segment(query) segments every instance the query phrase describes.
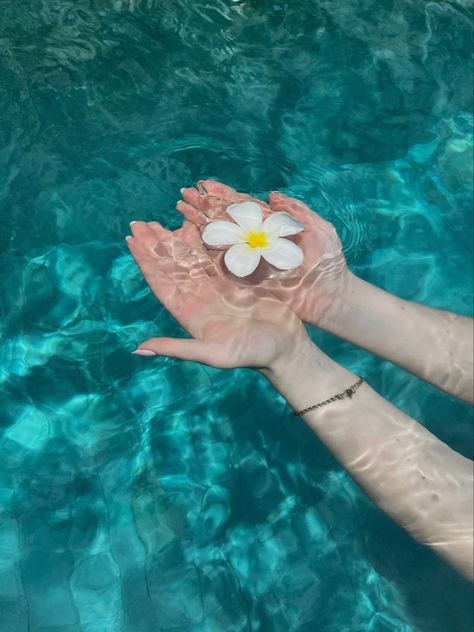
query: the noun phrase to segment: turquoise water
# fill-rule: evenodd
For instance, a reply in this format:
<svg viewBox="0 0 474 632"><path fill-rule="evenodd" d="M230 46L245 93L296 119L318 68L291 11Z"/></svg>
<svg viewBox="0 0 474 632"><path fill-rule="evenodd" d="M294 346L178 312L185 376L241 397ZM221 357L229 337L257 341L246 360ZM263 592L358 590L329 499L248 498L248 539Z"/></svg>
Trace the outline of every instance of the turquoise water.
<svg viewBox="0 0 474 632"><path fill-rule="evenodd" d="M0 255L1 311L0 414L0 632L395 632L468 632L472 626L472 598L469 586L431 552L416 544L373 505L263 379L250 371L220 371L191 363L129 356L137 343L153 335L183 335L171 316L153 299L122 241L132 219L157 219L172 229L181 225L174 207L180 189L203 177L216 178L257 196L275 188L303 198L338 227L351 269L366 279L404 297L465 314L472 314L472 18L470 2L254 0L191 2L183 0L0 0ZM458 451L473 457L472 410L397 368L322 332L311 333L325 350Z"/></svg>

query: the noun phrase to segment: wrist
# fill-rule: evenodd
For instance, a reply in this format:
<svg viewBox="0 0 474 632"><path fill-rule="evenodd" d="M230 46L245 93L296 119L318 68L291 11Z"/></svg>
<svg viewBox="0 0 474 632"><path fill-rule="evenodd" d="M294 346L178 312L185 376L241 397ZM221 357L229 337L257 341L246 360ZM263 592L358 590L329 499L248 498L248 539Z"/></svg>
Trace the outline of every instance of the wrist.
<svg viewBox="0 0 474 632"><path fill-rule="evenodd" d="M320 349L314 344L308 336L307 336L296 341L294 345L291 349L274 360L270 366L260 369L260 372L275 385L286 381L289 376L294 376L299 375L307 370L309 366L313 367L318 365L318 362L321 362L324 355Z"/></svg>
<svg viewBox="0 0 474 632"><path fill-rule="evenodd" d="M344 332L349 330L354 318L354 305L358 303L357 298L362 290L363 281L346 268L343 277L339 290L335 298L324 312L316 325L326 331L344 337Z"/></svg>
<svg viewBox="0 0 474 632"><path fill-rule="evenodd" d="M342 367L328 357L308 338L306 343L295 346L294 350L268 368L259 370L287 401L294 410L300 410L326 399L350 387L357 378L353 374Z"/></svg>

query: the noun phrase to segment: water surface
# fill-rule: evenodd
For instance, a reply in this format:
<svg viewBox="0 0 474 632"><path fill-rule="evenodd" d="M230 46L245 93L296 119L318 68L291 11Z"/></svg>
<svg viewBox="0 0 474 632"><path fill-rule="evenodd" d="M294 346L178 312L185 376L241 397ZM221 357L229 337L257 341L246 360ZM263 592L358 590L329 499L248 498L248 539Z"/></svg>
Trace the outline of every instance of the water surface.
<svg viewBox="0 0 474 632"><path fill-rule="evenodd" d="M221 371L186 362L130 357L135 344L152 335L184 335L170 315L153 299L123 243L131 219L158 220L173 229L182 221L173 209L181 188L201 178L216 178L258 196L274 188L303 198L338 228L351 269L362 277L405 298L471 315L472 311L472 10L469 2L349 1L294 1L0 0L0 306L2 314L0 380L0 632L343 632L469 632L472 624L471 588L431 552L416 544L373 505L264 380L250 371ZM373 387L461 453L472 457L472 410L395 367L316 330L311 334L332 357L366 378Z"/></svg>

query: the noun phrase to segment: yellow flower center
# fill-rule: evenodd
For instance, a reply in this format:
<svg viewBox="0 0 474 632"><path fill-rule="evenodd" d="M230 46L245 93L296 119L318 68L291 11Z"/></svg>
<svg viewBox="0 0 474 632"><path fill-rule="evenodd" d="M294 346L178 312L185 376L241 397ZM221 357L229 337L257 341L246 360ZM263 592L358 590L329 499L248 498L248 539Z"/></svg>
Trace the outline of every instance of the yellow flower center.
<svg viewBox="0 0 474 632"><path fill-rule="evenodd" d="M268 246L268 241L266 233L263 231L250 231L246 236L246 242L249 248L263 248Z"/></svg>

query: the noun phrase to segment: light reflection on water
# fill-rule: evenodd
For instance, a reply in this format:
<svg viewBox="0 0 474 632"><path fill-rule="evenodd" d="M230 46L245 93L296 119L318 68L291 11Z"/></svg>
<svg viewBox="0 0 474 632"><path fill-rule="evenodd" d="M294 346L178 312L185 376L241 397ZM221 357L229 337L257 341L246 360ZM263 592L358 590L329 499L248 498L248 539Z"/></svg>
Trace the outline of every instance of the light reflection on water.
<svg viewBox="0 0 474 632"><path fill-rule="evenodd" d="M450 570L377 511L264 381L246 371L224 372L166 359L153 363L128 356L135 344L153 334L182 335L179 326L151 297L122 241L132 219L157 219L171 229L182 221L173 210L181 187L212 176L259 197L275 188L303 198L337 227L351 268L368 280L406 298L468 314L472 311L472 146L471 21L464 3L236 2L190 2L24 0L16 3L0 2L0 205L1 345L0 586L0 631L49 630L131 632L165 630L330 630L468 631L471 624L470 591ZM319 332L313 333L324 349L465 456L472 456L472 418L470 409L387 364Z"/></svg>

